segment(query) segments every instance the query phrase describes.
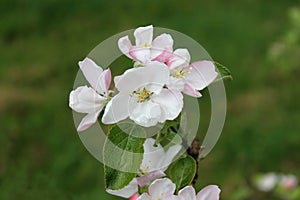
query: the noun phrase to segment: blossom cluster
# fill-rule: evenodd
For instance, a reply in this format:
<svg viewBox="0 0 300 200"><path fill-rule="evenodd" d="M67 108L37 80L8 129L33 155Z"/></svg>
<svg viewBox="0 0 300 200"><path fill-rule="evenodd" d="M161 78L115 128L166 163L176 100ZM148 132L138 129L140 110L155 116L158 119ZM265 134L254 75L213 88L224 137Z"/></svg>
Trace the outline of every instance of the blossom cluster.
<svg viewBox="0 0 300 200"><path fill-rule="evenodd" d="M133 46L128 36L120 37L118 44L120 51L135 62L134 67L127 70L121 75L114 77L114 84L118 92L117 94L111 90L109 90L112 77L110 69L104 70L91 59L87 58L79 62L79 66L90 86L81 86L71 92L69 102L70 107L77 112L86 114L77 128L78 131L84 131L96 122L102 110L105 110L101 120L104 124L114 124L127 118L129 118L139 125L146 127L154 126L159 123L163 123L167 120L174 120L180 113L183 107L183 97L182 93L195 97L201 97L199 90L202 90L215 80L218 74L212 61L203 60L191 63L191 57L188 49L184 48L173 50L173 40L171 35L165 33L158 36L153 40L153 26L139 27L134 31L135 43Z"/></svg>
<svg viewBox="0 0 300 200"><path fill-rule="evenodd" d="M139 27L134 32L135 44L131 42L128 35L120 38L118 42L119 49L122 53L133 61L133 67L126 70L123 74L113 77L110 69L104 69L96 64L91 58L86 58L78 63L81 70L84 76L88 82L90 86L80 86L71 92L69 98L69 105L74 111L85 114L77 128L78 132L84 131L90 127L98 121L99 115L103 124L116 124L126 119L130 119L136 124L142 127L150 127L164 123L168 120L174 120L179 116L182 111L184 102L184 95L188 95L196 98L203 96L199 91L204 89L215 80L218 74L212 61L202 60L191 63L191 57L188 49L184 48L173 49L173 39L171 35L164 33L158 36L153 39L153 25L143 27ZM143 157L141 161L139 169L135 177L119 188L107 188L107 192L121 197L142 200L215 200L219 199L220 189L215 185L209 185L196 194L195 190L192 186L187 184L180 188L168 178L165 172L182 149L182 145L178 144L174 144L166 150L158 141L152 138L146 138L143 144ZM115 85L113 90L110 85Z"/></svg>

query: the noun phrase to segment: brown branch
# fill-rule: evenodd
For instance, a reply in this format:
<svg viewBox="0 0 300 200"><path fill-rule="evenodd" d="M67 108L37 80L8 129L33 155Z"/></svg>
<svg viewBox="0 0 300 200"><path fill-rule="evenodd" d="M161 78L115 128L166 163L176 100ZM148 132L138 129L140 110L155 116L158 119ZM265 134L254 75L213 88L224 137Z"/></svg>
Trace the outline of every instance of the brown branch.
<svg viewBox="0 0 300 200"><path fill-rule="evenodd" d="M200 147L200 142L198 138L196 137L195 137L191 145L187 150L188 155L189 155L194 158L194 159L196 162L196 172L193 180L192 183L193 187L195 185L198 178L198 171L199 161L199 157L200 151L205 147L201 146Z"/></svg>

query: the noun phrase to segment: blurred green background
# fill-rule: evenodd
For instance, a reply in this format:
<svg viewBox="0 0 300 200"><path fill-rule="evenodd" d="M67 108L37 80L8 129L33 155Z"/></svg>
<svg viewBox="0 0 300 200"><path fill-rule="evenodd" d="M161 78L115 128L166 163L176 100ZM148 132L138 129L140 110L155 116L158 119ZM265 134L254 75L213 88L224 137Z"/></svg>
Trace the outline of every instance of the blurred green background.
<svg viewBox="0 0 300 200"><path fill-rule="evenodd" d="M175 1L141 0L137 1L67 0L0 0L0 125L0 199L6 200L25 199L72 199L76 200L93 199L118 200L119 198L105 194L102 165L89 154L80 141L74 126L71 110L68 106L68 96L78 69L77 62L85 57L96 45L110 36L122 31L150 24L179 31L193 38L205 47L213 59L230 68L235 80L225 83L228 97L228 108L226 124L221 137L214 150L200 165L197 189L212 183L220 185L222 189L222 199L232 199L235 190L245 184L248 177L255 173L271 171L300 174L300 103L299 85L300 65L300 12L299 1L259 0L199 1L195 0L185 1ZM208 119L204 121L200 130L205 131ZM200 101L206 102L205 97Z"/></svg>

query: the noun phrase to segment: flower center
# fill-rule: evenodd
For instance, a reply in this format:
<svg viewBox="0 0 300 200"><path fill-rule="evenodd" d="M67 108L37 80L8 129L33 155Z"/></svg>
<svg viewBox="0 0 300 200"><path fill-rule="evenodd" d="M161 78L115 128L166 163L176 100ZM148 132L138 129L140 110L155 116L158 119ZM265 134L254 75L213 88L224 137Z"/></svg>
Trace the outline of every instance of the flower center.
<svg viewBox="0 0 300 200"><path fill-rule="evenodd" d="M139 88L130 95L137 95L138 100L136 101L139 103L144 102L150 100L151 95L152 97L153 92L150 91L145 88L141 89Z"/></svg>
<svg viewBox="0 0 300 200"><path fill-rule="evenodd" d="M145 44L140 45L140 47L145 48L151 48L153 46L150 44L145 43Z"/></svg>
<svg viewBox="0 0 300 200"><path fill-rule="evenodd" d="M171 72L171 76L176 77L174 78L178 78L185 79L185 74L187 74L191 73L192 67L189 67L188 70L186 66L184 66L180 69L175 70L172 74Z"/></svg>

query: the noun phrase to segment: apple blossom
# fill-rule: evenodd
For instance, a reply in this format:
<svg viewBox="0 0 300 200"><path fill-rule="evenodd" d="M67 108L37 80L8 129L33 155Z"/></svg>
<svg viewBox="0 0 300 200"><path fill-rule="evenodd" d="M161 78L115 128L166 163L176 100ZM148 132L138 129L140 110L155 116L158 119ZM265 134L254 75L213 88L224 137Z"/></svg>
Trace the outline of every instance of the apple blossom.
<svg viewBox="0 0 300 200"><path fill-rule="evenodd" d="M158 179L153 182L149 187L149 189L148 193L144 193L140 196L139 196L137 200L180 200L179 197L175 196L174 193L176 189L176 185L169 179L168 178L164 178L162 179Z"/></svg>
<svg viewBox="0 0 300 200"><path fill-rule="evenodd" d="M71 92L69 98L69 106L75 111L80 113L84 113L88 114L82 119L77 129L79 131L84 131L97 121L98 116L103 109L107 102L109 98L108 90L111 80L111 73L110 69L104 70L100 67L93 61L89 58L85 58L84 60L79 62L79 66L85 77L92 87L85 86L81 86L72 91Z"/></svg>
<svg viewBox="0 0 300 200"><path fill-rule="evenodd" d="M175 145L171 146L166 152L164 149L160 144L155 145L155 140L151 138L147 138L144 144L144 155L140 169L141 173L142 176L137 178L137 181L139 185L143 187L148 183L158 178L165 176L164 172L168 167L171 163L175 156L177 155L181 148L181 145Z"/></svg>
<svg viewBox="0 0 300 200"><path fill-rule="evenodd" d="M178 194L179 200L219 200L219 195L221 190L215 185L209 185L204 188L199 192L198 192L196 196L195 189L191 186L187 186L179 191Z"/></svg>
<svg viewBox="0 0 300 200"><path fill-rule="evenodd" d="M175 156L177 155L181 148L181 145L174 145L170 147L166 152L163 147L159 144L156 146L154 146L155 140L151 138L147 138L143 146L144 147L144 151L142 163L140 167L140 176L134 179L125 187L119 190L107 190L108 193L119 196L127 198L138 192L138 186L144 187L156 179L166 176L164 172L168 167L171 163Z"/></svg>
<svg viewBox="0 0 300 200"><path fill-rule="evenodd" d="M257 185L258 189L262 191L267 192L271 191L276 185L277 184L279 179L277 175L275 173L271 172L272 173L268 173L264 175L258 180Z"/></svg>
<svg viewBox="0 0 300 200"><path fill-rule="evenodd" d="M169 68L164 64L156 61L145 64L145 67L138 67L127 70L123 75L115 77L114 81L116 87L119 91L119 93L111 99L107 106L103 116L102 121L105 124L113 124L125 119L128 117L139 125L146 127L155 126L158 122L163 123L167 120L172 120L176 118L182 110L183 104L183 97L180 91L176 89L168 89L163 87L169 82Z"/></svg>
<svg viewBox="0 0 300 200"><path fill-rule="evenodd" d="M143 64L151 61L155 61L164 62L168 59L170 55L173 50L173 41L172 37L168 34L162 34L158 36L153 40L153 26L149 24L149 26L137 28L134 32L135 41L135 45L132 45L129 39L128 35L123 37L119 39L118 44L120 50L128 57L134 60Z"/></svg>
<svg viewBox="0 0 300 200"><path fill-rule="evenodd" d="M178 89L184 93L191 96L198 97L202 96L198 90L201 90L208 86L217 76L219 74L215 71L215 67L213 62L205 60L201 61L194 62L190 64L190 60L191 58L189 53L187 49L177 49L173 52L172 56L168 59L167 64L170 70L170 81L168 85L167 84L168 88L174 88Z"/></svg>

